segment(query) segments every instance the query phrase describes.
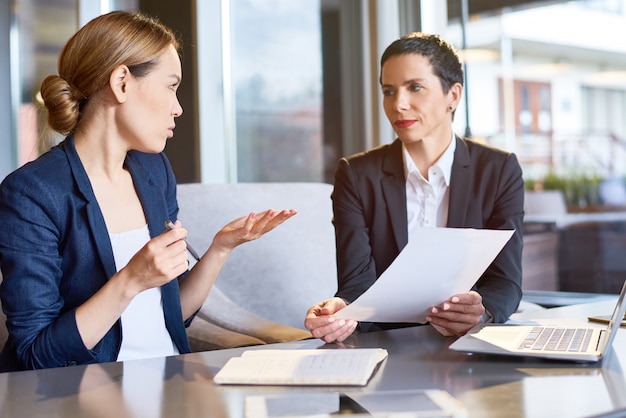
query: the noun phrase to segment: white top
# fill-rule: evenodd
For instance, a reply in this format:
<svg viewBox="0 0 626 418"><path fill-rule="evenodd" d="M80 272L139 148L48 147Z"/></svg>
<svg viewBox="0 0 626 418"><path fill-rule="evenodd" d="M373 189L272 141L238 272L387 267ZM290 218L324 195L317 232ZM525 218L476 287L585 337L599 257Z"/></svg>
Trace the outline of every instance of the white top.
<svg viewBox="0 0 626 418"><path fill-rule="evenodd" d="M165 325L160 288L152 288L142 292L133 299L121 316L122 330L122 342L117 361L174 355L179 353ZM139 229L109 234L111 242L117 270L127 265L129 261L150 239L149 231L147 225Z"/></svg>
<svg viewBox="0 0 626 418"><path fill-rule="evenodd" d="M449 208L449 187L456 142L453 134L451 143L436 163L431 166L428 171L428 180L423 177L415 165L403 143L403 157L406 180L407 212L407 221L409 237L417 230L424 227L446 227Z"/></svg>

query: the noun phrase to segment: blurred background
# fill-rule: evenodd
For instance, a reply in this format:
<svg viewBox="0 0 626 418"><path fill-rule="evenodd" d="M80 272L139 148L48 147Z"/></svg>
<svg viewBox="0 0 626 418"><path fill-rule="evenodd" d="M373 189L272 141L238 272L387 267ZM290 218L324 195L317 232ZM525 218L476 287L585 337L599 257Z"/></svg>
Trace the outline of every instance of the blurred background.
<svg viewBox="0 0 626 418"><path fill-rule="evenodd" d="M176 2L155 0L0 0L0 127L0 178L37 156L61 138L42 134L42 120L38 113L38 85L47 74L56 73L57 56L67 39L89 19L112 10L142 10L157 17L180 33L184 43L183 80L179 95L184 112L166 149L179 182L332 182L337 158L392 141L395 136L382 111L378 79L380 55L386 46L403 34L417 30L441 34L459 49L466 68L465 96L453 122L456 133L516 153L522 165L528 195L557 190L560 203L528 207L529 236L537 230L558 235L558 243L537 251L537 257L550 253L549 269L563 289L563 269L568 259L591 265L586 275L606 274L607 250L584 249L557 217L565 213L613 213L611 219L584 218L594 235L581 238L585 243L601 242L606 228L611 232L611 262L621 257L624 224L619 216L626 213L626 42L626 0L517 1L493 0L180 0ZM619 281L626 277L626 260L611 268ZM570 243L583 254L563 254L565 243ZM531 223L537 211L552 217ZM594 259L585 259L584 254L594 254ZM526 252L532 248L529 237Z"/></svg>

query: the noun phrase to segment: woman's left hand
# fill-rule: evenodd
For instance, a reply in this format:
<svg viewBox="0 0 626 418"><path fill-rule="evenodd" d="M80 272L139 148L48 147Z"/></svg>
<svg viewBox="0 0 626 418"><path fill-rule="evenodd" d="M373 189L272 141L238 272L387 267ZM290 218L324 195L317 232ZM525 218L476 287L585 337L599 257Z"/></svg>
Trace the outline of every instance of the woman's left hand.
<svg viewBox="0 0 626 418"><path fill-rule="evenodd" d="M438 331L445 335L454 335L459 336L464 334L481 321L481 317L485 312L485 308L482 303L482 297L477 291L471 291L467 293L459 294L453 296L439 306L431 307L430 313L426 318Z"/></svg>
<svg viewBox="0 0 626 418"><path fill-rule="evenodd" d="M215 236L212 244L227 250L231 250L239 245L259 238L268 232L272 230L296 214L297 210L291 209L279 210L269 209L258 214L252 213L246 216L233 220L222 228Z"/></svg>

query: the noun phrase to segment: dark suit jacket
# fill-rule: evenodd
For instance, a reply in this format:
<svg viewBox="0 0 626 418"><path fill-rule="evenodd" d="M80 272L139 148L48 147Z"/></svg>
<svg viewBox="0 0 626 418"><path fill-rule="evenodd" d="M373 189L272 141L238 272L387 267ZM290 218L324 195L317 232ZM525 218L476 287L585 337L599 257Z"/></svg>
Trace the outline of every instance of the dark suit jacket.
<svg viewBox="0 0 626 418"><path fill-rule="evenodd" d="M10 336L0 356L0 370L44 368L91 363L115 361L121 344L122 332L119 320L91 351L85 347L78 331L75 318L75 309L96 293L117 270L107 228L87 175L70 136L62 143L34 161L11 173L0 185L0 223L3 227L0 237L0 263L4 280L0 288L2 307L7 316L7 326ZM125 164L130 172L146 216L151 238L165 231L164 220L177 218L176 182L168 160L163 153L149 154L133 151L127 154ZM161 287L165 323L173 341L182 354L190 351L183 321L178 283L174 280Z"/></svg>
<svg viewBox="0 0 626 418"><path fill-rule="evenodd" d="M336 296L352 301L368 289L404 248L408 240L405 178L401 142L396 139L393 143L365 152L341 159L335 177L334 189L332 194L337 251L338 289ZM520 166L515 155L457 137L453 165L451 170L448 227L516 230L511 239L473 287L483 296L483 304L492 315L494 322L503 322L516 310L521 299L521 262L524 185Z"/></svg>

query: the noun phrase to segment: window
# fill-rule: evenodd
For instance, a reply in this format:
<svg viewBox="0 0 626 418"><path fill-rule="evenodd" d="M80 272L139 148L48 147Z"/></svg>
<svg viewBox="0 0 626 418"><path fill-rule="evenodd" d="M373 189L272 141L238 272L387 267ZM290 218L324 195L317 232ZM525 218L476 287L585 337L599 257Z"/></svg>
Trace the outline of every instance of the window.
<svg viewBox="0 0 626 418"><path fill-rule="evenodd" d="M535 2L513 8L472 15L466 27L467 52L488 51L490 60L467 60L469 101L469 122L460 113L455 120L456 132L462 132L466 123L471 124L471 131L475 138L519 154L527 180L540 178L551 172L565 174L574 171L603 176L608 175L607 168L611 168L614 174L626 175L626 152L616 145L626 141L623 113L626 88L626 62L623 58L626 50L621 43L613 40L622 38L619 33L626 35L625 1L585 0L545 3ZM450 21L445 36L458 47L463 39L459 19ZM619 31L608 39L604 34ZM601 132L605 139L598 140ZM468 53L467 57L480 56Z"/></svg>
<svg viewBox="0 0 626 418"><path fill-rule="evenodd" d="M231 17L231 35L232 75L235 97L234 105L237 137L237 178L239 182L288 181L321 181L323 172L322 133L322 64L320 8L319 0L235 0L230 3Z"/></svg>
<svg viewBox="0 0 626 418"><path fill-rule="evenodd" d="M17 115L16 144L16 160L12 165L20 166L36 158L51 144L59 140L60 136L51 132L44 132L40 129L44 124L38 109L37 94L42 80L48 75L57 73L57 59L64 45L80 25L101 13L116 9L136 9L136 0L121 0L101 2L90 0L33 0L29 1L15 0L14 31L11 32L12 46L17 46L11 53L11 59L12 91L16 92L12 106ZM76 10L81 10L80 16Z"/></svg>

